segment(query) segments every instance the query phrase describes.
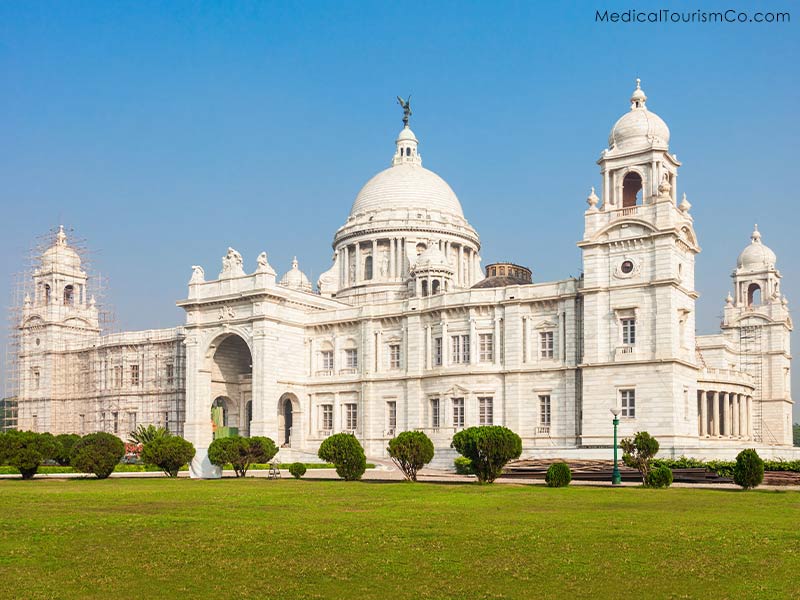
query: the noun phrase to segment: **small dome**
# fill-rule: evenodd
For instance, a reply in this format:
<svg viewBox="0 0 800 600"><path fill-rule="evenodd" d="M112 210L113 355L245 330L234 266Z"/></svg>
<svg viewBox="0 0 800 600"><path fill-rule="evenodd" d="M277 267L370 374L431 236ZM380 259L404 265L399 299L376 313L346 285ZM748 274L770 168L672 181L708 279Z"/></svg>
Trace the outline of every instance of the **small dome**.
<svg viewBox="0 0 800 600"><path fill-rule="evenodd" d="M71 247L67 245L67 240L63 226L60 226L53 245L48 248L42 255L41 271L46 272L54 270L68 270L81 271L81 260L79 254Z"/></svg>
<svg viewBox="0 0 800 600"><path fill-rule="evenodd" d="M434 241L418 258L414 266L414 271L416 272L425 269L447 270L451 272L453 271L453 267L449 264L445 256L439 249L437 244Z"/></svg>
<svg viewBox="0 0 800 600"><path fill-rule="evenodd" d="M417 138L411 129L406 125L401 131L396 141L398 142L405 141L409 141L418 142Z"/></svg>
<svg viewBox="0 0 800 600"><path fill-rule="evenodd" d="M768 247L761 242L761 235L756 226L751 236L751 242L740 254L737 260L737 268L752 270L759 270L773 268L777 261L776 254Z"/></svg>
<svg viewBox="0 0 800 600"><path fill-rule="evenodd" d="M656 114L648 110L646 106L647 97L640 86L640 82L637 78L637 87L631 97L631 109L616 122L610 133L608 143L610 149L624 151L648 148L653 146L668 147L670 136L670 132L665 122Z"/></svg>
<svg viewBox="0 0 800 600"><path fill-rule="evenodd" d="M310 281L306 275L299 269L299 264L296 257L294 257L292 263L292 268L285 274L283 276L279 282L281 286L308 292L312 291L312 286Z"/></svg>

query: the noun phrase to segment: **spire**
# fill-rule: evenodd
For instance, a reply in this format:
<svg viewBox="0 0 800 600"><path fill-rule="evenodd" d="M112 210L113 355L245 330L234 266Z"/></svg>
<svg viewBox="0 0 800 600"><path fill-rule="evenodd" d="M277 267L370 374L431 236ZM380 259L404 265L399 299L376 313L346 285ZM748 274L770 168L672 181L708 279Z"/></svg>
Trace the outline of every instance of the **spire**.
<svg viewBox="0 0 800 600"><path fill-rule="evenodd" d="M761 243L761 233L759 232L757 224L755 224L753 233L751 235L751 239L752 243Z"/></svg>
<svg viewBox="0 0 800 600"><path fill-rule="evenodd" d="M647 96L641 88L641 81L638 77L636 80L636 88L632 94L630 99L631 105L631 110L642 109L646 109L646 104Z"/></svg>
<svg viewBox="0 0 800 600"><path fill-rule="evenodd" d="M64 229L63 225L59 225L59 230L56 235L56 245L63 247L67 245L67 238Z"/></svg>

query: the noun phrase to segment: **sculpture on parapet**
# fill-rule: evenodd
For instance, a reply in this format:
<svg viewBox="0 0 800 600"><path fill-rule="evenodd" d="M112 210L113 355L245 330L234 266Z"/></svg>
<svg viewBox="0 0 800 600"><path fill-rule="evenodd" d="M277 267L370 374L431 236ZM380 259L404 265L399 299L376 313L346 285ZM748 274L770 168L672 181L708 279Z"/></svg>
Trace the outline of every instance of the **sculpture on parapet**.
<svg viewBox="0 0 800 600"><path fill-rule="evenodd" d="M242 276L245 274L243 268L243 260L241 254L233 248L229 247L226 254L222 259L222 270L219 275L220 279Z"/></svg>
<svg viewBox="0 0 800 600"><path fill-rule="evenodd" d="M198 283L202 283L205 281L204 274L204 269L198 265L194 265L192 268L193 272L189 283L192 284Z"/></svg>
<svg viewBox="0 0 800 600"><path fill-rule="evenodd" d="M268 262L266 252L261 252L257 258L257 266L256 273L263 273L272 275L276 275L276 272Z"/></svg>

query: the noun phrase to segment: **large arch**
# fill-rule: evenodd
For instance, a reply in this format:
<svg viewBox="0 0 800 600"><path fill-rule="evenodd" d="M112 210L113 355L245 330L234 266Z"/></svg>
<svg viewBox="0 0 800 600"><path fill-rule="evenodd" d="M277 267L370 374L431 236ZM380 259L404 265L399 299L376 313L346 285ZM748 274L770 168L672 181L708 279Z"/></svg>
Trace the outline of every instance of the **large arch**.
<svg viewBox="0 0 800 600"><path fill-rule="evenodd" d="M222 423L209 421L215 436L223 435L249 435L250 428L248 404L252 398L252 354L249 346L242 336L233 333L229 333L216 338L209 346L205 356L205 369L210 375L210 393L206 400L210 419L214 405L223 409Z"/></svg>

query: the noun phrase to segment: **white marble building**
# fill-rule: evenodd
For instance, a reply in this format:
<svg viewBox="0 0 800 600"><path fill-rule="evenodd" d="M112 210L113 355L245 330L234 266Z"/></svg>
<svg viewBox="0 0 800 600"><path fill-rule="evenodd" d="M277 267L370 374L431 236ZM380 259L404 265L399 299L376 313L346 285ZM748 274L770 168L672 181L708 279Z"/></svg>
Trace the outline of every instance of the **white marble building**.
<svg viewBox="0 0 800 600"><path fill-rule="evenodd" d="M451 461L450 441L455 430L479 424L502 424L521 434L525 456L607 456L612 443L611 407L620 408L622 437L645 429L660 439L663 456L730 457L744 447L756 447L766 456L792 457L789 333L792 325L773 254L756 230L738 260L720 334L695 335L694 260L700 250L688 201L677 194L678 159L669 150L669 129L646 105L646 96L637 83L628 110L617 122L598 161L602 178L601 198L592 189L584 216L583 277L534 284L526 268L504 263L481 269L480 240L448 183L422 165L418 139L406 123L397 138L391 166L368 181L357 196L345 224L334 233L332 267L319 278L316 291L296 262L279 281L264 252L257 258L255 272L246 272L241 254L229 248L217 278L206 278L203 268L195 266L186 299L177 302L187 313L184 327L157 332L127 333L112 339L100 335L85 299L67 305L59 300L65 283L80 284L82 275L53 275L49 300L40 294L28 303L22 329L28 341L22 361L28 373L38 370L38 389L28 385L19 396L20 426L59 431L75 428L80 402L103 402L105 390L123 391L146 408L136 422L168 422L199 448L191 473L197 477L219 476L205 454L212 439L211 406L223 406L225 423L245 435L267 435L278 441L285 459L313 455L324 438L334 432L354 432L372 458L385 456L386 443L397 431L422 429L434 440L439 465ZM51 364L87 353L100 374L68 399L60 384L44 385ZM131 383L136 359L138 376L147 371L157 383L171 367L173 386L146 399ZM70 332L70 343L52 342L49 333ZM123 367L118 389L113 388L118 363ZM135 352L115 352L118 343Z"/></svg>

